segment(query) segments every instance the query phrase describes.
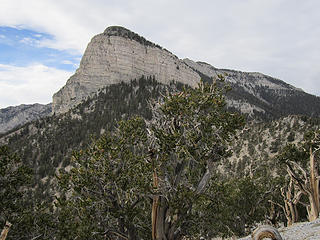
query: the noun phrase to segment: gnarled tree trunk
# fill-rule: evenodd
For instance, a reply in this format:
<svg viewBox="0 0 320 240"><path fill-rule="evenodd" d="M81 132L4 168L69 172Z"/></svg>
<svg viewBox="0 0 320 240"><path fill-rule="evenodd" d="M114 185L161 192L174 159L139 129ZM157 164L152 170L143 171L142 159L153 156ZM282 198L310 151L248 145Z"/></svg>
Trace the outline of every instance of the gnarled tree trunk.
<svg viewBox="0 0 320 240"><path fill-rule="evenodd" d="M309 176L306 171L302 168L297 163L293 162L287 164L287 171L289 175L299 189L302 193L308 196L309 201L309 205L307 206L308 218L309 221L313 221L317 219L320 213L319 184L320 179L319 178L318 168L317 164L315 160L315 154L319 149L312 151L312 149L310 146L310 171ZM299 176L294 169L301 171L303 176Z"/></svg>
<svg viewBox="0 0 320 240"><path fill-rule="evenodd" d="M295 187L293 185L293 181L291 177L289 185L287 189L281 188L281 194L283 197L284 203L284 207L283 207L287 220L287 225L290 226L294 223L298 221L299 217L297 207L297 205L302 195L302 192L300 191L296 191Z"/></svg>
<svg viewBox="0 0 320 240"><path fill-rule="evenodd" d="M312 150L312 148L310 148L310 193L308 193L309 200L310 204L310 208L308 210L308 217L309 221L313 221L317 219L319 215L320 208L319 195L319 176L317 166L315 160L315 154Z"/></svg>

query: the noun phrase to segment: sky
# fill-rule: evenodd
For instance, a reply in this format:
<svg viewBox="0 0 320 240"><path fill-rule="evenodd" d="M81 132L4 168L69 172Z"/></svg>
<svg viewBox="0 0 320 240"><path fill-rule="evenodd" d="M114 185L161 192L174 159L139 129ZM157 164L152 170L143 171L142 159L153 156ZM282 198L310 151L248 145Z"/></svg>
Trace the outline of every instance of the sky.
<svg viewBox="0 0 320 240"><path fill-rule="evenodd" d="M0 0L0 108L22 104L40 103L45 104L52 101L52 95L62 87L78 67L86 47L92 37L102 32L109 26L118 25L129 29L169 50L180 58L189 58L193 60L206 62L218 68L225 68L251 72L260 72L282 80L309 93L320 96L320 0L199 0L195 1L185 0L53 0Z"/></svg>

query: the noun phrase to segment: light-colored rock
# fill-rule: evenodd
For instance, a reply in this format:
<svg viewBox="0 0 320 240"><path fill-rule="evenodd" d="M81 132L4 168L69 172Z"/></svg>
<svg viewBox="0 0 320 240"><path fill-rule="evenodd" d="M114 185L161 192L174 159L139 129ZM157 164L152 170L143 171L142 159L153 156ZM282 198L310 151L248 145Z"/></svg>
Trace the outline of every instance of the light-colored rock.
<svg viewBox="0 0 320 240"><path fill-rule="evenodd" d="M207 63L201 62L195 62L189 59L180 60L179 58L168 51L123 27L109 27L103 33L93 37L86 50L82 59L79 67L76 72L58 92L54 94L52 112L58 114L66 112L97 92L106 86L123 82L128 82L134 79L138 79L143 76L147 77L154 76L157 81L164 84L168 84L173 80L192 86L197 86L201 75L206 81L208 78L215 78L220 74L225 75L226 83L227 81L234 91L228 97L228 106L232 108L238 109L243 113L252 116L257 113L261 116L272 117L272 111L279 115L282 111L273 99L277 98L284 102L285 98L293 96L295 98L299 95L307 96L304 92L278 79L256 72L246 72L224 69L218 69ZM304 109L300 105L299 110L300 114L304 114ZM313 111L317 112L317 108L313 106Z"/></svg>
<svg viewBox="0 0 320 240"><path fill-rule="evenodd" d="M81 101L95 93L100 89L108 85L122 82L128 82L133 79L137 79L143 76L154 76L156 80L162 83L167 84L173 80L192 86L196 86L200 80L200 76L181 60L170 52L152 43L122 27L110 27L105 30L105 32L94 37L88 45L81 61L80 66L74 75L69 79L64 87L54 94L53 99L53 113L64 113L81 102Z"/></svg>
<svg viewBox="0 0 320 240"><path fill-rule="evenodd" d="M312 222L306 222L296 223L293 225L289 227L280 228L279 231L280 235L281 235L283 240L319 240L320 238L320 220L319 218ZM244 238L238 239L241 240L251 240L253 239L249 236Z"/></svg>
<svg viewBox="0 0 320 240"><path fill-rule="evenodd" d="M255 230L253 231L252 236L252 240L273 239L274 240L282 240L282 238L277 229L272 226L266 225L262 225L264 226L260 226Z"/></svg>
<svg viewBox="0 0 320 240"><path fill-rule="evenodd" d="M248 114L248 116L254 116L254 111L255 111L263 113L266 112L263 109L249 103L242 100L228 99L227 98L226 102L229 107L233 107L239 110L243 113Z"/></svg>

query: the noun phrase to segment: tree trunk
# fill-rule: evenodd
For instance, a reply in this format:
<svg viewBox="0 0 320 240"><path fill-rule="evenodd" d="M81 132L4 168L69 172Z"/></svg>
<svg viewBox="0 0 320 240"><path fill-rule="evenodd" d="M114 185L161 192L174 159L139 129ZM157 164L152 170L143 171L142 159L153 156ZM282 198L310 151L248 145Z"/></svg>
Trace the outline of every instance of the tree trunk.
<svg viewBox="0 0 320 240"><path fill-rule="evenodd" d="M310 148L310 193L308 194L310 205L310 210L308 213L308 219L309 221L313 221L318 218L319 214L320 203L319 202L319 182L318 175L317 164L315 163L315 159L314 154L311 147Z"/></svg>
<svg viewBox="0 0 320 240"><path fill-rule="evenodd" d="M168 208L167 205L166 200L161 197L159 197L159 202L157 210L156 223L155 228L156 240L172 240L167 238L167 232L168 234L166 227L166 217Z"/></svg>
<svg viewBox="0 0 320 240"><path fill-rule="evenodd" d="M313 151L311 146L310 149L310 172L309 177L305 170L295 162L291 162L292 166L289 164L287 164L287 170L292 180L294 180L296 185L300 190L304 194L308 196L309 202L307 206L308 218L309 221L313 221L319 217L320 208L319 189L319 179L318 166L315 160L315 154L319 149ZM302 172L303 177L299 176L294 169L297 169Z"/></svg>
<svg viewBox="0 0 320 240"><path fill-rule="evenodd" d="M5 225L1 233L0 240L5 240L8 234L9 230L12 225L10 222L6 221Z"/></svg>
<svg viewBox="0 0 320 240"><path fill-rule="evenodd" d="M152 213L151 212L152 222L152 239L155 240L157 239L157 230L156 225L157 227L158 212L159 200L159 196L153 196ZM157 189L158 187L158 178L157 174L156 169L154 169L153 176L153 183L154 189Z"/></svg>
<svg viewBox="0 0 320 240"><path fill-rule="evenodd" d="M283 208L285 215L287 219L287 226L291 226L294 223L298 221L299 217L298 215L297 204L299 201L302 195L302 193L301 191L297 192L297 190L294 186L293 183L293 179L291 176L290 182L287 189L281 188L281 194L283 198L284 202L284 206L279 206Z"/></svg>

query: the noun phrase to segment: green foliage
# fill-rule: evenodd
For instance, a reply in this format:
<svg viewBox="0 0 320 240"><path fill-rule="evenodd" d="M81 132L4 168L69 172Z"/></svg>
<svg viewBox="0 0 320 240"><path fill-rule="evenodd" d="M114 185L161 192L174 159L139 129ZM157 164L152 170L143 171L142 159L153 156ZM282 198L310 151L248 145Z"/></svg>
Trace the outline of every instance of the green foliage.
<svg viewBox="0 0 320 240"><path fill-rule="evenodd" d="M264 185L259 184L249 177L237 178L222 182L218 180L211 183L210 188L210 197L202 207L204 211L208 213L204 219L198 218L204 226L207 221L207 226L211 226L204 231L211 237L219 235L223 237L230 236L242 236L249 233L246 231L248 227L253 226L253 224L264 219L264 215L265 213L262 208L266 206L267 199L264 199L266 190Z"/></svg>
<svg viewBox="0 0 320 240"><path fill-rule="evenodd" d="M9 221L12 225L7 239L32 239L35 237L41 237L41 239L51 239L50 235L53 229L52 222L52 210L49 209L45 202L39 204L34 197L32 191L29 190L32 180L32 173L31 169L23 164L17 154L12 153L7 146L0 146L0 222L0 226L4 226L5 221Z"/></svg>
<svg viewBox="0 0 320 240"><path fill-rule="evenodd" d="M145 144L147 136L144 121L140 118L136 118L125 121L120 121L116 130L112 133L108 133L92 144L89 148L84 151L75 152L72 159L73 167L68 173L66 172L59 177L61 186L68 199L60 198L58 204L60 217L59 222L72 222L72 226L64 224L59 225L60 236L64 239L88 238L105 239L104 235L110 235L112 240L119 234L129 237L131 239L147 239L150 234L150 212L151 206L148 198L148 194L151 190L152 177L151 164L146 161L147 153Z"/></svg>
<svg viewBox="0 0 320 240"><path fill-rule="evenodd" d="M15 154L11 152L7 146L0 146L0 210L1 214L0 225L1 227L6 220L13 222L18 222L19 217L23 211L22 201L25 194L25 189L31 181L31 169L22 164L20 158Z"/></svg>
<svg viewBox="0 0 320 240"><path fill-rule="evenodd" d="M252 123L233 140L234 132L243 125L243 117L226 110L225 95L233 96L223 82L218 81L210 85L202 82L197 89L185 88L177 83L167 86L158 83L152 78L142 78L127 84L123 83L106 87L95 96L87 100L65 115L48 117L28 124L18 132L12 134L9 140L10 147L21 154L23 161L34 169L36 191L27 195L26 199L33 199L28 204L18 201L6 206L7 212L24 209L20 219L20 225L14 223L10 239L17 239L19 229L23 229L28 239L39 236L42 240L54 236L58 239L114 239L118 233L132 239L151 239L151 216L152 197L158 196L165 213L163 221L167 227L177 234L176 239L183 236L200 237L242 235L256 222L264 221L270 206L269 199L281 204L279 188L285 181L282 177L274 178L274 174L284 174L279 170L280 163L270 158L269 148L275 155L289 140L293 145L300 136L298 132L306 132L320 121L303 118L305 124L301 124L301 118L293 117L293 127L297 132L292 134L289 123L278 121L263 123ZM313 135L305 135L310 138L309 145L299 146L289 145L278 160L283 163L289 160L304 162L307 158L303 149L312 144ZM61 195L57 198L55 211L42 200L49 199L56 191L50 178L55 174L55 169L59 166L65 167L72 164L72 170L59 175ZM229 177L224 176L214 177L219 161ZM236 161L221 162L230 155L232 148L237 152ZM154 188L152 184L154 169L159 176L159 186ZM2 150L2 155L12 159L17 156L7 151ZM156 99L150 109L149 105L150 99ZM27 193L18 191L16 196L23 196ZM286 113L278 111L275 115L279 116ZM45 182L42 178L48 176L49 180ZM160 97L167 92L168 96L164 98ZM23 184L16 189L23 190ZM131 118L138 115L144 118ZM242 151L245 145L248 152ZM252 99L248 102L254 102L258 99ZM272 109L267 114L272 115ZM73 149L75 153L70 157ZM102 132L106 133L100 138Z"/></svg>
<svg viewBox="0 0 320 240"><path fill-rule="evenodd" d="M55 193L55 187L46 185L42 183L42 179L48 177L49 183L54 177L56 168L61 166L65 167L69 165L71 157L73 151L82 149L89 145L92 138L99 138L103 132L107 132L113 130L117 122L123 119L127 119L133 116L140 116L146 119L151 119L152 115L148 102L152 99L158 99L168 91L172 91L176 89L182 88L182 84L173 83L169 86L157 82L154 77L142 77L139 79L133 80L129 83L121 83L108 86L103 89L96 95L85 101L66 114L50 116L27 124L17 132L15 132L8 137L8 145L14 152L18 152L24 164L32 168L34 172L34 185L37 196L41 199L46 199L52 202L52 197Z"/></svg>
<svg viewBox="0 0 320 240"><path fill-rule="evenodd" d="M288 161L298 162L296 163L301 163L302 165L306 165L308 160L309 156L308 152L303 148L300 146L299 146L292 144L287 144L279 153L276 158L277 158L278 162L284 166L290 162Z"/></svg>

